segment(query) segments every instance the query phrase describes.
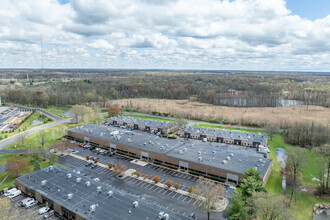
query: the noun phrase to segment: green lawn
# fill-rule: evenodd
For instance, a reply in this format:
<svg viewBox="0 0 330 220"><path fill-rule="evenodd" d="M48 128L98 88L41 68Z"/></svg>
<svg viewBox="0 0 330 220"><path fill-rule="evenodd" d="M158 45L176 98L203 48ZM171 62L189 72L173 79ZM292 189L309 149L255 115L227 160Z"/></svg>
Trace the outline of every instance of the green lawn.
<svg viewBox="0 0 330 220"><path fill-rule="evenodd" d="M2 190L5 188L7 188L14 187L14 186L16 175L12 174L7 177L7 178L0 187L0 190ZM28 160L28 163L29 171L26 172L21 174L22 175L29 173L33 171L34 162L32 161L30 161L28 154L23 154L23 156L22 157ZM20 155L18 154L2 154L4 155L0 155L0 159L1 165L6 163L6 159L10 157L17 157ZM50 160L46 160L40 159L39 161L42 169L46 167L50 166L49 161ZM0 174L0 182L3 180L8 173L8 171L7 171ZM69 169L69 168L63 165L56 163L54 164L56 164L63 167L67 169Z"/></svg>
<svg viewBox="0 0 330 220"><path fill-rule="evenodd" d="M10 136L18 133L22 131L24 131L33 127L39 126L50 122L52 121L52 119L43 114L39 112L36 111L32 113L25 122L22 123L14 132L8 133L1 133L0 136L0 140ZM43 124L35 125L36 126L31 126L33 122L36 118L37 119L43 122Z"/></svg>
<svg viewBox="0 0 330 220"><path fill-rule="evenodd" d="M63 115L63 113L71 109L71 106L64 106L60 107L54 106L50 106L52 107L42 108L45 110L49 112L62 118L67 118L67 117Z"/></svg>
<svg viewBox="0 0 330 220"><path fill-rule="evenodd" d="M43 130L45 131L47 136L46 141L46 145L44 146L49 146L54 142L54 138L52 135L54 131L55 135L55 141L60 141L62 137L65 132L62 133L62 135L58 132L60 128L61 129L64 131L69 128L72 127L80 126L82 124L62 124ZM31 146L38 147L38 148L42 146L41 145L39 141L40 138L39 133L39 132L28 136L26 139L26 143L24 146L20 146L20 143L18 142L13 143L7 146L5 149L9 150L13 150L15 149L15 145L17 146L16 150L27 149Z"/></svg>
<svg viewBox="0 0 330 220"><path fill-rule="evenodd" d="M261 130L253 129L237 128L221 126L216 125L204 124L196 124L192 127L201 127L215 129L225 129L232 130L243 131L257 133L257 134L261 132L262 133L266 133L265 131Z"/></svg>
<svg viewBox="0 0 330 220"><path fill-rule="evenodd" d="M161 118L153 116L140 115L132 114L125 113L124 116L128 116L137 118L146 119L161 121L169 122L173 123L177 123L177 121L170 119Z"/></svg>
<svg viewBox="0 0 330 220"><path fill-rule="evenodd" d="M285 143L282 135L276 134L272 140L268 142L270 146L270 156L274 163L271 174L266 184L266 188L269 193L278 196L283 195L282 188L282 177L281 173L280 173L282 169L280 165L276 160L276 148L290 149L299 148ZM312 209L316 203L329 202L329 200L323 199L316 196L312 195L306 193L296 192L297 196L297 201L293 202L292 206L288 208L299 219L312 219ZM302 176L303 184L308 185L316 186L317 182L310 180L315 176L317 177L318 168L317 165L317 157L321 156L309 150L306 150L306 154L309 159L309 162L302 171ZM287 189L286 197L289 198L291 190Z"/></svg>

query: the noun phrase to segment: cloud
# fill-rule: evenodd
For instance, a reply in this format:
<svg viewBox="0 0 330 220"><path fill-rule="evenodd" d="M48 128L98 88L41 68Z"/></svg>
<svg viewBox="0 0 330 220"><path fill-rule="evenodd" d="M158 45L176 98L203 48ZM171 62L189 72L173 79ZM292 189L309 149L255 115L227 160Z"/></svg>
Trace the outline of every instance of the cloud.
<svg viewBox="0 0 330 220"><path fill-rule="evenodd" d="M103 0L73 0L69 1L47 0L2 0L2 6L0 10L0 67L40 67L40 41L42 35L45 54L45 66L54 68L61 67L150 68L176 68L274 70L330 70L330 44L328 40L330 36L330 16L312 21L292 14L287 8L284 0L173 0L166 1L150 0L117 0L113 1Z"/></svg>

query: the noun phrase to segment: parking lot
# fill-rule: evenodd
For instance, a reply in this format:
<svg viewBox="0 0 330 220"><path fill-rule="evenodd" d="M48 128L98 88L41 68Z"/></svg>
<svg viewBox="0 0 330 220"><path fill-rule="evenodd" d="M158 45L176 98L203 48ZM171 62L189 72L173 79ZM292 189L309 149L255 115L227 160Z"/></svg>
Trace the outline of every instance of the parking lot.
<svg viewBox="0 0 330 220"><path fill-rule="evenodd" d="M38 215L38 210L46 205L44 204L38 203L38 204L33 206L33 207L26 209L28 208L23 207L19 207L19 203L25 199L29 197L28 196L22 193L22 194L12 199L11 200L13 206L18 207L19 212L18 213L14 213L14 215L12 215L13 219L22 219L21 216L24 216L29 218L30 219L43 219L43 215ZM61 219L61 218L58 214L57 216L59 217L53 216L51 217L46 219L53 220Z"/></svg>
<svg viewBox="0 0 330 220"><path fill-rule="evenodd" d="M71 168L75 171L91 178L91 179L98 178L101 182L106 183L126 192L152 200L174 211L184 215L188 215L193 212L197 215L198 219L205 219L205 214L200 209L202 204L201 202L193 198L181 194L174 191L157 186L152 181L149 183L129 176L122 180L117 178L115 173L109 169L98 166L92 169L91 167L85 167L86 161L70 156L67 156L59 158L59 163ZM117 155L110 156L97 155L89 150L77 148L78 153L76 154L85 157L87 154L91 156L95 156L99 158L99 163L107 164L111 162L115 164L121 163L128 168L132 168L142 172L141 177L145 174L154 176L159 175L161 183L165 183L166 179L170 179L174 182L181 184L180 189L185 190L192 185L196 185L197 177L187 174L149 164L145 166L140 166L130 162L132 159ZM211 219L224 219L224 213L216 213L211 216Z"/></svg>

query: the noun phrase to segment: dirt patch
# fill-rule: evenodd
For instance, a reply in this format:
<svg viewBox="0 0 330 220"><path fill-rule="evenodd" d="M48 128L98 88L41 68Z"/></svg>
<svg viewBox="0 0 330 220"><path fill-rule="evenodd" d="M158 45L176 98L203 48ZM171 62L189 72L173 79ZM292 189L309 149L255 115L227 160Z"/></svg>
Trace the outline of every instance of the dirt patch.
<svg viewBox="0 0 330 220"><path fill-rule="evenodd" d="M221 119L240 121L241 120L248 120L260 125L269 122L280 125L286 122L299 122L306 121L311 122L313 121L320 124L326 125L330 125L330 109L319 106L302 106L280 107L262 107L240 108L234 107L218 106L186 100L149 99L145 98L140 98L138 99L133 99L113 100L107 104L110 105L114 105L130 107L137 109L142 112L149 113L153 111L168 113L172 115L179 115L188 118L199 118L203 117L206 118L217 117Z"/></svg>

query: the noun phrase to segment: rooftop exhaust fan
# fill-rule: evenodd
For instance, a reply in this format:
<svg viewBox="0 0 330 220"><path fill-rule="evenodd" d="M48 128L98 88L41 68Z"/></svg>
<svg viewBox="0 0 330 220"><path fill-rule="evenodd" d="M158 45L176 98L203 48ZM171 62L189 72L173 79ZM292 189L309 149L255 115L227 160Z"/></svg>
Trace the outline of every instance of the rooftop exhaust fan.
<svg viewBox="0 0 330 220"><path fill-rule="evenodd" d="M198 151L198 155L201 155L201 151Z"/></svg>
<svg viewBox="0 0 330 220"><path fill-rule="evenodd" d="M202 161L202 157L199 157L199 161Z"/></svg>
<svg viewBox="0 0 330 220"><path fill-rule="evenodd" d="M230 153L230 156L233 157L234 155L234 153Z"/></svg>
<svg viewBox="0 0 330 220"><path fill-rule="evenodd" d="M99 193L102 191L102 187L100 186L98 186L96 190L97 190L98 194Z"/></svg>
<svg viewBox="0 0 330 220"><path fill-rule="evenodd" d="M90 181L87 181L85 184L87 187L90 186Z"/></svg>
<svg viewBox="0 0 330 220"><path fill-rule="evenodd" d="M53 166L49 166L49 169L50 171L54 169L54 167Z"/></svg>
<svg viewBox="0 0 330 220"><path fill-rule="evenodd" d="M136 208L138 205L138 201L134 201L133 203L133 207Z"/></svg>
<svg viewBox="0 0 330 220"><path fill-rule="evenodd" d="M107 193L110 198L113 194L113 191L108 191Z"/></svg>
<svg viewBox="0 0 330 220"><path fill-rule="evenodd" d="M98 206L98 204L94 204L90 206L90 211L93 212L95 211L97 206Z"/></svg>
<svg viewBox="0 0 330 220"><path fill-rule="evenodd" d="M76 180L77 183L81 182L81 178L79 176Z"/></svg>
<svg viewBox="0 0 330 220"><path fill-rule="evenodd" d="M231 158L232 157L228 156L227 155L226 160L230 160Z"/></svg>
<svg viewBox="0 0 330 220"><path fill-rule="evenodd" d="M183 154L183 151L181 150L179 150L179 154Z"/></svg>
<svg viewBox="0 0 330 220"><path fill-rule="evenodd" d="M73 197L73 193L69 193L67 196L67 197L70 201Z"/></svg>
<svg viewBox="0 0 330 220"><path fill-rule="evenodd" d="M217 152L214 150L213 153L214 154Z"/></svg>
<svg viewBox="0 0 330 220"><path fill-rule="evenodd" d="M67 176L68 179L71 179L72 175L71 173L68 173Z"/></svg>
<svg viewBox="0 0 330 220"><path fill-rule="evenodd" d="M41 181L41 186L45 186L47 181L48 180L45 180Z"/></svg>
<svg viewBox="0 0 330 220"><path fill-rule="evenodd" d="M228 161L224 160L223 159L222 164L226 164L227 162Z"/></svg>

